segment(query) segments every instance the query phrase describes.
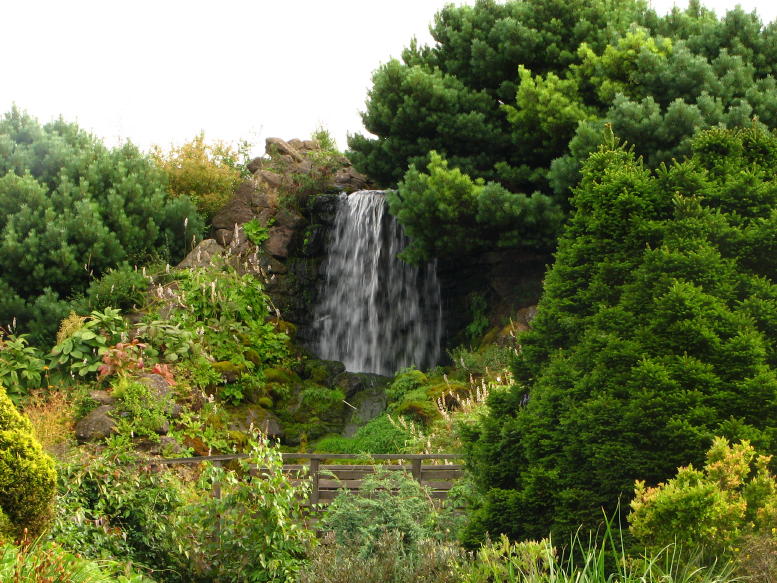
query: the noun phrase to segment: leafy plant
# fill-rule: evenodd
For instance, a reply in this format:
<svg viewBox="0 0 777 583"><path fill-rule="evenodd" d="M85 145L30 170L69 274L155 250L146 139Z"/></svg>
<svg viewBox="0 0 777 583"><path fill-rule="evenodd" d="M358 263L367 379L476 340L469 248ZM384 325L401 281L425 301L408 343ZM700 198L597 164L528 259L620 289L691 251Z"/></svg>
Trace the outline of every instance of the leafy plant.
<svg viewBox="0 0 777 583"><path fill-rule="evenodd" d="M192 580L292 582L304 561L305 549L315 536L302 525L302 505L307 485L296 486L282 472L283 463L279 451L269 445L265 438L251 443L248 459L240 461L240 473L232 472L220 467L210 466L205 469L198 483L198 497L191 503L181 508L173 521L181 555L181 570ZM221 493L215 497L211 494L215 488ZM260 468L261 475L251 468Z"/></svg>
<svg viewBox="0 0 777 583"><path fill-rule="evenodd" d="M127 326L118 309L107 308L103 311L93 311L86 319L81 326L73 330L70 334L55 345L51 352L55 365L64 366L71 373L83 377L97 372L100 368L103 355L107 352L109 346L118 342L125 331Z"/></svg>
<svg viewBox="0 0 777 583"><path fill-rule="evenodd" d="M142 436L157 439L160 429L168 424L167 414L171 406L170 398L159 394L147 384L126 377L120 377L113 387L113 395L117 401L113 413L118 422L119 432L132 436Z"/></svg>
<svg viewBox="0 0 777 583"><path fill-rule="evenodd" d="M106 348L101 359L102 363L98 369L98 378L102 379L112 375L126 376L131 373L143 370L145 365L144 358L144 353L147 347L136 338L128 342L121 342Z"/></svg>
<svg viewBox="0 0 777 583"><path fill-rule="evenodd" d="M249 240L256 246L260 246L270 237L269 228L272 224L269 220L266 226L262 226L258 219L251 219L251 220L243 224L244 231Z"/></svg>
<svg viewBox="0 0 777 583"><path fill-rule="evenodd" d="M30 389L39 387L44 373L47 368L41 352L35 347L29 346L26 335L12 335L4 336L0 331L0 385L5 386L8 396L17 403Z"/></svg>
<svg viewBox="0 0 777 583"><path fill-rule="evenodd" d="M98 279L92 281L86 291L82 300L75 303L81 308L82 313L97 310L103 310L110 307L122 310L130 310L136 308L144 303L146 292L150 284L150 278L144 275L143 271L125 262L114 268L110 268Z"/></svg>
<svg viewBox="0 0 777 583"><path fill-rule="evenodd" d="M136 332L137 337L147 341L150 346L159 353L161 359L169 363L179 362L183 359L191 356L197 349L196 332L165 320L153 320L137 325Z"/></svg>

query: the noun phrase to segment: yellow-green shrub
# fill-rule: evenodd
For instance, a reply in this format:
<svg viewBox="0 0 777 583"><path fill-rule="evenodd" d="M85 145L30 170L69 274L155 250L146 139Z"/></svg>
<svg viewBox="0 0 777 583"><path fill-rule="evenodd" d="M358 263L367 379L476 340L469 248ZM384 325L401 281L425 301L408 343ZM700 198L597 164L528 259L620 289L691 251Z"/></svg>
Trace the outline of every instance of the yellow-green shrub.
<svg viewBox="0 0 777 583"><path fill-rule="evenodd" d="M631 503L632 511L629 516L632 532L638 540L650 548L658 549L676 541L692 546L697 545L719 552L733 549L745 535L768 532L777 525L777 482L767 469L771 456L757 455L753 447L746 441L731 445L723 438L716 438L707 454L705 466L700 471L690 466L678 468L677 476L655 487L647 487L643 481L636 482L634 499Z"/></svg>
<svg viewBox="0 0 777 583"><path fill-rule="evenodd" d="M29 535L34 536L41 532L50 518L52 502L55 494L56 476L53 460L45 453L33 435L30 422L18 412L6 394L5 390L0 386L0 513L5 515L11 526L5 526L6 536L20 536L26 528Z"/></svg>
<svg viewBox="0 0 777 583"><path fill-rule="evenodd" d="M193 200L202 214L209 217L219 210L229 199L242 179L242 173L237 159L246 157L246 144L241 144L241 148L235 148L220 141L209 143L205 141L204 133L200 133L187 143L164 152L158 147L152 152L153 158L168 177L168 192L173 197L187 196Z"/></svg>

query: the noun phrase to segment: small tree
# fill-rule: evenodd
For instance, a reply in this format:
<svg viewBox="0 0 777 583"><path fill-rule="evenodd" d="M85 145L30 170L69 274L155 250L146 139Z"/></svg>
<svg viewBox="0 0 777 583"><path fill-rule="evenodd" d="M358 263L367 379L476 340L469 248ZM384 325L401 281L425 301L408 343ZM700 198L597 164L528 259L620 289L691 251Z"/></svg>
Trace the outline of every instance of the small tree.
<svg viewBox="0 0 777 583"><path fill-rule="evenodd" d="M35 536L41 533L51 516L51 508L56 489L56 474L53 461L44 451L33 435L30 422L18 412L0 385L0 538L7 536L13 538L19 537L27 530L28 535Z"/></svg>

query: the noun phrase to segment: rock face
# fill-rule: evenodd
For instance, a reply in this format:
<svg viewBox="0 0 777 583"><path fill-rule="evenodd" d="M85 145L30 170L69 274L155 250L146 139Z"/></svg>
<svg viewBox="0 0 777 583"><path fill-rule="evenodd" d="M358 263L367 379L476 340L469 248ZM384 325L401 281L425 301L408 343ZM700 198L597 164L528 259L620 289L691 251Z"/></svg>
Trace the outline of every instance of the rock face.
<svg viewBox="0 0 777 583"><path fill-rule="evenodd" d="M480 295L488 305L487 313L491 319L491 325L505 326L509 318L520 325L515 331L526 329L534 315L528 307L535 306L539 298L546 267L553 261L551 256L532 254L514 250L504 250L485 253L455 262L438 262L438 274L442 290L446 345L450 347L470 341L464 334L464 329L473 319L473 296Z"/></svg>
<svg viewBox="0 0 777 583"><path fill-rule="evenodd" d="M319 267L323 257L327 233L334 221L337 193L356 191L369 186L366 178L354 170L344 156L324 150L313 140L285 140L269 137L266 142L266 156L252 160L247 166L253 175L238 187L232 199L212 218L213 238L203 241L178 267L206 266L221 256L241 272L251 272L265 281L265 289L284 318L299 327L299 338L304 344L311 335L310 326L311 310L319 284ZM248 238L244 225L252 220L267 231L259 248Z"/></svg>

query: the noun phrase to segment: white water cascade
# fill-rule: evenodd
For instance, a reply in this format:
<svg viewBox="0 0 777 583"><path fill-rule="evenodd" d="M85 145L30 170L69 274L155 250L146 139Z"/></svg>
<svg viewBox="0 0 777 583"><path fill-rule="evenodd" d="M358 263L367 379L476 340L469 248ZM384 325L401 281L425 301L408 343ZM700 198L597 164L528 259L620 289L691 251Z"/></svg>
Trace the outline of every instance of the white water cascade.
<svg viewBox="0 0 777 583"><path fill-rule="evenodd" d="M316 351L321 358L342 361L350 372L370 372L389 375L406 366L426 368L436 365L439 358L442 327L440 288L433 264L419 267L406 264L396 257L408 242L400 226L387 210L383 191L360 191L340 197L324 266L325 279L314 314L317 339Z"/></svg>

